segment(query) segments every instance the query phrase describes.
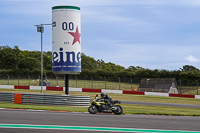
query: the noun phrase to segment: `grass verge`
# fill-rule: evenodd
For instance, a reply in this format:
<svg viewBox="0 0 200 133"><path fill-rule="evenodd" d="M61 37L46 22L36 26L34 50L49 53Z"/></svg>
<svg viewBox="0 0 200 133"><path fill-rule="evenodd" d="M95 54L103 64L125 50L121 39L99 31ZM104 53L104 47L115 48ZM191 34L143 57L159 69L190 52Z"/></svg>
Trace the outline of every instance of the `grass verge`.
<svg viewBox="0 0 200 133"><path fill-rule="evenodd" d="M157 115L167 115L186 116L200 116L200 108L191 108L173 107L153 106L140 105L126 104L122 104L122 106L124 110L124 114L136 114ZM116 100L132 101L151 102L168 103L187 104L200 105L200 99L180 98L153 96L136 95L120 94L109 94L109 96ZM61 106L54 106L34 105L15 104L4 102L0 102L0 108L7 108L24 109L45 110L61 111L82 112L87 112L88 107L81 107ZM37 90L33 90L9 89L0 89L0 92L4 92L25 93L39 93L41 92ZM70 95L74 95L89 96L92 98L96 95L96 93L76 92L70 92ZM63 95L64 93L65 92L57 91L46 91L46 90L42 92L45 94L50 94Z"/></svg>
<svg viewBox="0 0 200 133"><path fill-rule="evenodd" d="M149 102L166 103L183 104L200 105L200 99L188 98L170 97L152 96L140 95L122 94L108 94L112 99L117 100L132 101ZM15 89L0 89L0 92L4 92L21 93L35 93L39 94L41 93L40 90L33 90ZM96 94L99 94L100 96L100 93L86 92L69 92L69 96L70 95L90 96L90 98L94 98ZM43 94L48 94L63 95L66 93L62 91L51 91L43 90Z"/></svg>
<svg viewBox="0 0 200 133"><path fill-rule="evenodd" d="M179 116L200 116L200 109L198 108L185 108L169 107L155 106L137 105L125 104L120 105L122 106L124 110L124 114L137 114L154 115L162 115ZM4 102L0 102L0 108L7 108L22 109L26 109L43 110L60 111L80 112L87 112L88 107L78 107L60 106L53 106L35 105L31 105L15 104Z"/></svg>

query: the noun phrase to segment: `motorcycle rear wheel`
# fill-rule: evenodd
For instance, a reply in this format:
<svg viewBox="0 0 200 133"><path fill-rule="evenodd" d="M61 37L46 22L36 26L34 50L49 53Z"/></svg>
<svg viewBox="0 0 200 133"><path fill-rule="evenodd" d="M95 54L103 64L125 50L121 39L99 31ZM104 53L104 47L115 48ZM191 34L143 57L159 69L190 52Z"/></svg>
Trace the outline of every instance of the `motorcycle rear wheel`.
<svg viewBox="0 0 200 133"><path fill-rule="evenodd" d="M92 114L96 114L98 111L97 107L93 105L88 108L88 112Z"/></svg>
<svg viewBox="0 0 200 133"><path fill-rule="evenodd" d="M112 111L114 114L119 115L123 113L123 109L120 105L116 105L113 107L117 107L117 109Z"/></svg>

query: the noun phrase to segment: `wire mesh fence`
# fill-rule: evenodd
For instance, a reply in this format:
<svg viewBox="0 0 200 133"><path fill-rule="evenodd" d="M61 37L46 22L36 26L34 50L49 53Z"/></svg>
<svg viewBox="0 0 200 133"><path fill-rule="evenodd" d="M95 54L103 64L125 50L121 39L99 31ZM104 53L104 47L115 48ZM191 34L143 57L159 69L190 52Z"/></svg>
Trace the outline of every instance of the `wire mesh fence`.
<svg viewBox="0 0 200 133"><path fill-rule="evenodd" d="M80 78L77 76L70 76L69 79L69 86L71 87L80 88L84 88L103 89L124 90L136 90L138 89L138 85L140 81L141 80L137 80L130 78L105 78L107 77L101 78L96 78L90 77L84 78ZM0 85L14 85L33 86L39 86L40 84L40 75L30 76L29 75L21 76L17 75L15 76L3 75L5 76L0 76ZM61 76L56 76L52 77L44 76L43 78L43 82L46 83L47 86L57 86L64 87L65 85L64 81L64 76L60 75Z"/></svg>
<svg viewBox="0 0 200 133"><path fill-rule="evenodd" d="M81 78L77 76L71 75L69 78L69 87L82 88L103 89L121 90L136 91L156 92L169 93L171 87L172 88L176 88L178 93L181 94L186 94L199 95L200 91L198 83L198 80L192 81L188 81L172 78L151 78L135 79L131 77L129 78L124 78L120 77L114 78L109 78L105 77L99 78L95 78L91 77ZM33 86L40 86L40 75L36 75L32 76L28 75L21 76L17 75L13 76L7 75L0 75L0 85L12 85ZM62 75L51 77L49 77L45 75L43 78L44 85L49 86L55 86L64 87L65 85L64 81L64 76Z"/></svg>

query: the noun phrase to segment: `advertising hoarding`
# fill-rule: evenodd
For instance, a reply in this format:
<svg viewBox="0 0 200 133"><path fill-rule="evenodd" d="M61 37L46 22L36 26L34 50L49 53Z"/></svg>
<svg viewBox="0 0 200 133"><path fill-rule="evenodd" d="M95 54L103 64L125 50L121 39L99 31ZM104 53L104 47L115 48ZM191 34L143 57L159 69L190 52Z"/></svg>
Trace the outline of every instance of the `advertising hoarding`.
<svg viewBox="0 0 200 133"><path fill-rule="evenodd" d="M81 71L81 27L80 12L80 8L75 6L56 6L52 7L52 69L54 74L79 74Z"/></svg>

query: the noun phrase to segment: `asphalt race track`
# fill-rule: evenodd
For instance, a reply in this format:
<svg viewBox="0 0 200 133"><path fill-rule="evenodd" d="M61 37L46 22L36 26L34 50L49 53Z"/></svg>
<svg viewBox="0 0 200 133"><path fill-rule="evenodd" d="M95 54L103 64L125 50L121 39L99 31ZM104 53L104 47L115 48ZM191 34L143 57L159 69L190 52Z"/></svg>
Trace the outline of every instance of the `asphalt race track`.
<svg viewBox="0 0 200 133"><path fill-rule="evenodd" d="M179 107L194 108L200 108L200 105L196 105L184 104L180 104L166 103L151 102L147 102L133 101L121 101L122 104L129 104L142 105L157 106L162 106L175 107ZM90 99L90 103L91 102L95 99Z"/></svg>
<svg viewBox="0 0 200 133"><path fill-rule="evenodd" d="M200 133L200 117L176 116L166 116L144 115L125 115L103 114L95 114L95 115L87 113L67 112L42 111L30 110L26 110L4 109L0 109L0 133L25 133L29 132L30 133L38 132L47 133L45 132L52 133L62 133L66 132L75 133L82 133L93 132L97 133L114 132L119 132L117 131L124 132L128 131L131 132L173 132L171 130L176 130L172 133L188 133L191 131L197 131L194 133Z"/></svg>

